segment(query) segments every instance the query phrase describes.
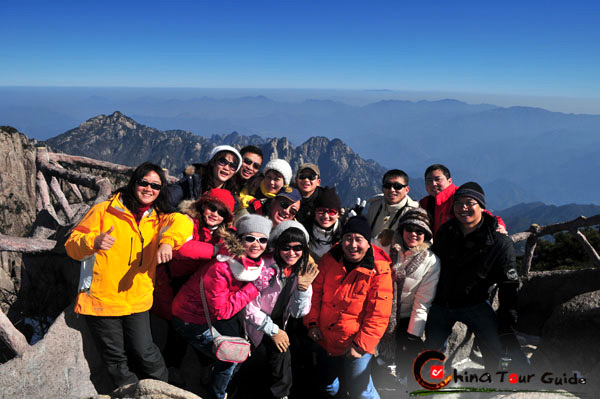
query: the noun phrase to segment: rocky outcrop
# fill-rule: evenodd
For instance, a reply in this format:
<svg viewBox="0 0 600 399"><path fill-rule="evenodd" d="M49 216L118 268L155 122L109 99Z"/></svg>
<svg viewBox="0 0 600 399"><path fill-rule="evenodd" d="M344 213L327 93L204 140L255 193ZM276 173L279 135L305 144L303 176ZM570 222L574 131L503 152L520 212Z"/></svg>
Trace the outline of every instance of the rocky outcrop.
<svg viewBox="0 0 600 399"><path fill-rule="evenodd" d="M321 171L322 185L335 185L343 203L347 205L353 204L357 197L368 198L380 191L380 181L385 169L372 160L364 160L339 139L330 140L324 137L312 137L300 146L295 146L285 138L273 138L266 140L258 136L242 136L235 132L228 135L220 136L214 135L210 138L193 135L191 132L178 130L160 131L140 124L117 111L110 115L101 115L84 122L78 127L47 141L54 150L132 166L148 160L159 164L170 171L172 176L179 176L185 165L207 161L210 152L216 145L227 144L239 148L249 144L256 145L263 151L265 160L280 158L288 160L295 172L301 163L310 162L318 164Z"/></svg>
<svg viewBox="0 0 600 399"><path fill-rule="evenodd" d="M34 145L35 141L31 141L25 136L12 127L2 126L0 132L0 234L22 237L30 232L35 216L35 170L35 157L36 153ZM7 304L15 302L14 293L19 291L22 262L20 254L1 252L0 257L0 292L4 294L1 302L3 311L7 311Z"/></svg>
<svg viewBox="0 0 600 399"><path fill-rule="evenodd" d="M542 342L537 351L533 356L534 361L539 357L543 358L551 370L559 371L568 373L577 370L590 379L599 377L596 375L592 375L589 371L600 368L600 347L598 343L598 335L600 331L600 290L579 295L557 307L544 325L542 335Z"/></svg>
<svg viewBox="0 0 600 399"><path fill-rule="evenodd" d="M24 398L79 398L93 396L100 392L110 391L111 385L102 363L83 318L72 313L72 306L57 318L42 340L28 349L23 355L0 365L0 382L3 397Z"/></svg>
<svg viewBox="0 0 600 399"><path fill-rule="evenodd" d="M98 399L110 397L111 398L123 398L146 399L203 399L200 397L190 392L173 386L164 382L150 379L146 379L138 382L138 383L125 386L115 390L109 395L100 395L93 398Z"/></svg>
<svg viewBox="0 0 600 399"><path fill-rule="evenodd" d="M540 336L546 322L558 306L583 293L600 290L600 269L583 269L585 270L532 272L525 281L519 295L519 318L517 330L532 335Z"/></svg>

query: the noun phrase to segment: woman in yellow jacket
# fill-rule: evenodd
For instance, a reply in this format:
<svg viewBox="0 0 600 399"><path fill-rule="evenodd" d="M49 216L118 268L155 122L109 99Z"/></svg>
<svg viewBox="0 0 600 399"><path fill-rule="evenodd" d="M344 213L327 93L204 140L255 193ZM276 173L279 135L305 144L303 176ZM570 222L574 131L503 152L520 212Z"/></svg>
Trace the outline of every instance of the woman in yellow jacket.
<svg viewBox="0 0 600 399"><path fill-rule="evenodd" d="M148 310L152 307L153 295L153 283L156 265L170 260L172 249L176 249L191 238L193 226L192 221L182 214L168 214L168 197L165 174L157 164L144 163L136 168L127 186L117 190L111 198L94 206L74 229L65 245L68 256L81 261L80 291L75 306L75 312L86 316L86 321L100 345L101 352L109 374L116 386L137 382L138 378L129 368L127 351L135 356L143 376L167 381L168 375L163 359L151 336Z"/></svg>

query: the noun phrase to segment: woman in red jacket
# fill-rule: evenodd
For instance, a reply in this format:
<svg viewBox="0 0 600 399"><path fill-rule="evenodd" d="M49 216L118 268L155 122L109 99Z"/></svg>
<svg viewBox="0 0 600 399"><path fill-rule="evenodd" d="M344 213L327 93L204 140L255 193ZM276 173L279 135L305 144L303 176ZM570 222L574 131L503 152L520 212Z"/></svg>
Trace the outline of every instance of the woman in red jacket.
<svg viewBox="0 0 600 399"><path fill-rule="evenodd" d="M221 240L217 230L221 226L229 226L233 219L234 199L231 193L227 189L213 188L205 193L196 201L191 200L183 201L178 209L193 220L193 231L192 240L188 241L178 250L173 252L173 261L157 266L154 296L154 300L151 317L154 340L160 348L170 373L169 378L170 382L176 385L182 385L183 381L179 376L179 372L172 367L179 368L187 347L187 342L174 331L171 322L171 308L174 297L179 289L195 271L207 264L217 251Z"/></svg>
<svg viewBox="0 0 600 399"><path fill-rule="evenodd" d="M389 258L383 250L370 244L371 236L369 224L363 216L357 216L350 219L344 227L341 243L335 246L320 259L319 266L319 273L313 284L313 293L311 310L304 320L310 337L319 344L319 362L321 387L328 396L335 397L339 391L348 392L351 398L379 398L370 375L370 362L376 346L386 330L392 307L393 292Z"/></svg>

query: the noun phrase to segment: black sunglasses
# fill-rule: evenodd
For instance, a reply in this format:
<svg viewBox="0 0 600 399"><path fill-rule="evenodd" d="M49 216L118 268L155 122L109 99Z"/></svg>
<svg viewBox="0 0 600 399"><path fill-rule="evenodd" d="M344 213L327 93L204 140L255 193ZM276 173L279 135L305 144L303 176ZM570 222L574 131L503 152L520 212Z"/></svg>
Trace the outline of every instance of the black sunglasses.
<svg viewBox="0 0 600 399"><path fill-rule="evenodd" d="M411 233L415 233L419 235L424 235L425 233L425 231L417 227L413 226L407 226L403 229L407 232Z"/></svg>
<svg viewBox="0 0 600 399"><path fill-rule="evenodd" d="M283 245L285 246L281 247L281 251L286 252L292 251L296 252L300 252L303 251L303 246L301 245L293 245L295 246L289 245Z"/></svg>
<svg viewBox="0 0 600 399"><path fill-rule="evenodd" d="M256 241L257 241L261 244L267 244L268 240L268 238L264 237L258 237L251 235L247 235L244 237L244 241L248 243L253 243Z"/></svg>
<svg viewBox="0 0 600 399"><path fill-rule="evenodd" d="M228 211L219 207L215 204L211 202L207 202L209 203L206 203L206 207L209 211L213 212L217 212L220 217L225 218L229 215Z"/></svg>
<svg viewBox="0 0 600 399"><path fill-rule="evenodd" d="M317 175L315 174L301 174L297 176L297 179L300 180L308 179L311 181L313 181L317 179Z"/></svg>
<svg viewBox="0 0 600 399"><path fill-rule="evenodd" d="M150 186L153 190L155 190L159 191L162 187L162 185L157 183L152 183L141 179L137 181L137 185L141 187L146 187Z"/></svg>
<svg viewBox="0 0 600 399"><path fill-rule="evenodd" d="M238 167L238 163L236 162L229 161L225 158L219 158L217 161L218 165L227 167L231 170L235 171Z"/></svg>
<svg viewBox="0 0 600 399"><path fill-rule="evenodd" d="M294 216L297 214L298 210L294 208L291 207L293 203L289 203L288 201L284 200L279 200L279 204L282 209L287 211L290 215Z"/></svg>
<svg viewBox="0 0 600 399"><path fill-rule="evenodd" d="M393 188L397 191L398 191L408 186L397 182L386 182L382 184L382 187L385 189L389 189Z"/></svg>
<svg viewBox="0 0 600 399"><path fill-rule="evenodd" d="M260 169L261 165L260 163L254 162L248 158L243 158L243 162L247 165L252 167L253 169L258 170Z"/></svg>

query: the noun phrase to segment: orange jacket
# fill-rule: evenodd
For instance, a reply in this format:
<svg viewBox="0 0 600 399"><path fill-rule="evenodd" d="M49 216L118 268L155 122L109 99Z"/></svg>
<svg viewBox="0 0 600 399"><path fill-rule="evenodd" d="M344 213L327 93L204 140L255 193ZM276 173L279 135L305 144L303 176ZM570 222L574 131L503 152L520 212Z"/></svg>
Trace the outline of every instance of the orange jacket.
<svg viewBox="0 0 600 399"><path fill-rule="evenodd" d="M333 356L343 355L353 345L365 352L373 354L375 349L386 329L391 313L393 297L392 278L390 268L390 257L381 249L372 245L360 265L347 273L343 261L342 246L338 244L322 257L319 263L319 273L314 282L311 310L304 320L306 327L317 326L324 337L319 343Z"/></svg>
<svg viewBox="0 0 600 399"><path fill-rule="evenodd" d="M177 249L192 237L193 222L183 214L160 214L160 218L151 207L137 224L133 215L120 201L120 193L107 200L94 206L74 229L65 245L68 256L93 266L91 283L87 284L88 288L79 293L75 307L75 313L100 316L121 316L145 311L151 308L153 299L153 282L157 261L156 255L159 244L166 243ZM94 250L94 238L111 228L115 228L111 234L117 240L109 250Z"/></svg>

